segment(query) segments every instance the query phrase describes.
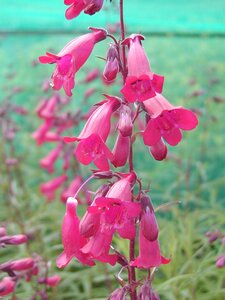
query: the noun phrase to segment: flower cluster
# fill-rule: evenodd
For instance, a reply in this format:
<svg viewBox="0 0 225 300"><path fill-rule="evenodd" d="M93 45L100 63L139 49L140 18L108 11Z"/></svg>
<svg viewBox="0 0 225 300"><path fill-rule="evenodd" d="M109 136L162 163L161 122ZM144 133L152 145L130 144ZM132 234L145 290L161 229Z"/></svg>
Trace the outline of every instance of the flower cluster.
<svg viewBox="0 0 225 300"><path fill-rule="evenodd" d="M41 285L45 283L45 286L54 287L58 285L61 279L61 277L57 275L50 276L46 275L46 268L42 268L42 258L37 256L15 260L11 260L0 264L0 273L6 273L7 275L0 280L0 296L5 296L15 292L16 287L22 279L26 281L26 282L30 282L33 276L36 278L37 283ZM7 235L5 227L0 227L0 247L4 248L9 245L17 246L28 242L28 238L25 234L11 235ZM47 297L47 293L43 290L38 288L35 293L35 296L43 296Z"/></svg>
<svg viewBox="0 0 225 300"><path fill-rule="evenodd" d="M78 125L81 120L80 110L73 114L64 112L63 109L69 103L70 99L61 97L57 94L52 95L49 99L45 99L41 101L36 110L37 115L45 122L33 133L33 138L36 140L38 147L44 143L54 144L55 146L45 157L40 160L40 166L50 174L55 173L56 166L57 162L59 165L58 169L61 169L62 174L53 178L50 180L41 184L40 189L41 193L50 201L54 200L57 190L61 189L61 201L66 202L67 198L74 195L83 181L82 177L79 173L79 164L73 164L74 148L70 145L66 145L63 141L62 134L73 127ZM65 174L72 166L74 166L74 179L68 184L69 177ZM85 192L88 198L88 195L86 191Z"/></svg>
<svg viewBox="0 0 225 300"><path fill-rule="evenodd" d="M108 299L125 299L126 294L130 293L131 299L137 299L136 289L140 285L138 299L160 299L151 287L152 273L143 281L138 282L135 278L135 268L150 269L171 262L161 254L159 243L159 231L154 209L150 198L134 168L133 148L136 138L140 135L155 160L164 160L167 155L167 147L165 142L172 146L176 146L182 139L181 130L187 131L195 128L198 123L197 117L192 111L182 107L172 105L162 94L164 81L164 77L153 72L142 44L144 37L137 33L125 38L123 18L120 22L121 36L119 40L102 29L91 28L92 32L74 39L65 46L57 55L49 53L39 58L41 63L56 63L56 68L52 75L52 86L55 91L63 87L67 95L71 96L75 83L74 79L77 71L84 65L91 53L95 44L107 38L111 38L113 42L109 46L106 56L103 74L104 83L111 84L121 73L124 84L120 90L120 95L112 95L104 94L104 99L94 105L89 112L85 125L79 134L75 136L65 136L63 142L76 144L75 152L76 160L83 165L93 164L96 168L87 182L91 179L106 180L96 191L89 207L81 218L77 214L76 210L78 203L76 197L78 193L86 184L82 184L74 197L69 197L66 203L66 212L63 220L62 231L62 241L64 249L57 261L58 267L66 267L73 258L89 266L94 266L97 260L112 265L119 264L128 271L129 283L123 282L122 287L113 292ZM66 12L67 19L71 19L77 16L83 11L89 14L93 14L101 9L103 1L86 0L68 1L64 3L69 6ZM115 235L130 241L129 258L123 255L116 247L113 239ZM139 256L135 252L135 240L139 236ZM108 142L110 135L116 135L114 145ZM56 185L64 182L66 175L62 175L58 180ZM53 154L57 156L63 146L60 144ZM120 1L120 12L122 17L122 10L123 1ZM117 167L124 168L119 172L115 172ZM52 165L45 167L51 172ZM130 168L125 172L126 165ZM95 78L95 73L91 75Z"/></svg>

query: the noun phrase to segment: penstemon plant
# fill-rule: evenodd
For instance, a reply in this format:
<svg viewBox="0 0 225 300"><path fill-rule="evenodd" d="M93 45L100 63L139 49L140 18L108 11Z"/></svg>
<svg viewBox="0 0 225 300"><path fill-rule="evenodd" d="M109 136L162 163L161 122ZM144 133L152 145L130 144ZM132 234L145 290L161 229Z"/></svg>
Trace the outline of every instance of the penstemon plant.
<svg viewBox="0 0 225 300"><path fill-rule="evenodd" d="M121 74L123 82L119 97L112 95L103 94L104 98L99 100L79 135L75 137L68 136L64 137L64 143L77 143L75 154L77 161L84 165L94 164L96 169L92 170L92 174L66 202L66 210L62 227L62 239L64 250L57 260L57 266L61 268L66 267L74 257L80 262L89 266L94 266L96 261L112 265L121 264L121 271L117 278L121 286L110 295L107 299L125 299L128 295L131 300L142 299L159 299L158 295L152 290L152 280L156 268L162 264L166 264L171 261L161 255L158 237L158 227L154 209L148 191L144 189L139 175L135 171L136 158L132 156L136 138L140 136L155 160L164 160L167 155L167 143L172 146L178 145L182 138L181 130L192 130L197 126L198 122L196 115L191 111L182 107L173 106L162 94L164 77L156 74L152 71L148 58L142 45L144 38L141 34L132 34L126 37L125 30L123 7L123 0L119 0L120 26L120 36L118 40L113 34L108 34L106 30L90 27L91 32L76 38L69 42L57 55L47 52L45 56L38 57L41 63L56 64L56 68L52 75L52 89L57 90L64 89L68 97L72 96L72 91L75 85L75 75L88 59L96 43L101 42L108 38L112 40L107 53L106 63L103 73L104 81L109 83L113 81ZM66 19L72 19L76 17L82 12L92 15L102 8L103 0L65 0L64 3L69 6L66 12ZM81 219L77 215L76 210L78 203L77 198L79 193L90 180L105 180L96 192L92 202ZM112 241L116 233L120 238L129 240L129 255L126 256L113 246ZM106 143L111 131L111 117L117 118L113 125L118 136L112 151ZM146 277L137 279L136 269L146 269ZM123 280L120 275L126 269L128 273L128 281ZM115 172L117 167L123 167L124 172Z"/></svg>

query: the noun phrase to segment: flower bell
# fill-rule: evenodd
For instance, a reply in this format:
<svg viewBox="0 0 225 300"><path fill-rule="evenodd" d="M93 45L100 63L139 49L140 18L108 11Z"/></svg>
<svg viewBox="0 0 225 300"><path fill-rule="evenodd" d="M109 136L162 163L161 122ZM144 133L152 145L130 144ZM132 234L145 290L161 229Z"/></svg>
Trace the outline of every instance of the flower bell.
<svg viewBox="0 0 225 300"><path fill-rule="evenodd" d="M60 90L62 86L68 96L72 96L72 92L71 92L75 85L74 77L76 73L85 63L89 57L93 49L95 44L100 41L105 39L107 34L105 30L93 28L89 28L93 31L92 32L81 36L70 41L57 55L47 52L45 56L40 56L39 61L44 64L51 64L56 63L56 68L52 75L52 79L53 81L52 86L54 90Z"/></svg>
<svg viewBox="0 0 225 300"><path fill-rule="evenodd" d="M122 43L122 45L127 45L129 48L127 60L128 74L125 84L121 91L125 98L129 102L134 102L137 100L141 102L150 98L154 97L156 93L161 93L163 87L164 77L153 73L150 67L149 61L143 48L141 42L145 38L139 34L132 34L131 36L125 39Z"/></svg>
<svg viewBox="0 0 225 300"><path fill-rule="evenodd" d="M195 114L191 111L182 107L176 107L171 104L160 94L156 94L155 97L143 102L144 106L150 117L150 118L144 131L143 136L144 143L149 146L153 146L157 144L162 138L169 144L173 146L177 145L182 139L182 135L179 129L186 130L191 130L195 128L198 124L198 120Z"/></svg>

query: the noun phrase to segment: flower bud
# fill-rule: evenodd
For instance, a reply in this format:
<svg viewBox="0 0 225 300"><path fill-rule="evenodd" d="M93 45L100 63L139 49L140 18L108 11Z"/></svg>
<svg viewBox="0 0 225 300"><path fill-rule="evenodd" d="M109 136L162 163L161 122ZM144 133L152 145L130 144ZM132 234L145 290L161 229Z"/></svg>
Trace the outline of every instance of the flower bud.
<svg viewBox="0 0 225 300"><path fill-rule="evenodd" d="M0 296L4 296L9 294L13 292L16 284L12 279L11 277L4 277L0 282Z"/></svg>
<svg viewBox="0 0 225 300"><path fill-rule="evenodd" d="M112 149L112 152L114 156L113 160L111 161L114 166L117 167L121 167L125 165L129 156L130 150L130 137L125 136L127 137L122 136L119 132L113 151Z"/></svg>
<svg viewBox="0 0 225 300"><path fill-rule="evenodd" d="M0 227L0 237L2 237L6 235L6 231L5 227Z"/></svg>
<svg viewBox="0 0 225 300"><path fill-rule="evenodd" d="M122 136L126 137L127 136L131 136L132 134L133 125L132 121L131 110L128 106L124 105L123 105L120 110L120 116L118 126L118 128Z"/></svg>
<svg viewBox="0 0 225 300"><path fill-rule="evenodd" d="M18 234L20 235L8 236L4 236L0 238L0 244L13 245L19 245L27 242L27 240L28 240L26 235Z"/></svg>
<svg viewBox="0 0 225 300"><path fill-rule="evenodd" d="M160 161L165 159L167 155L167 147L163 141L161 140L154 145L149 147L149 150L152 155L154 158L156 160Z"/></svg>
<svg viewBox="0 0 225 300"><path fill-rule="evenodd" d="M127 292L125 288L120 288L116 289L110 296L109 294L108 300L126 300L126 292Z"/></svg>
<svg viewBox="0 0 225 300"><path fill-rule="evenodd" d="M31 269L34 265L34 260L31 258L24 258L26 259L22 259L9 262L8 267L10 270L15 271L23 271L29 269Z"/></svg>
<svg viewBox="0 0 225 300"><path fill-rule="evenodd" d="M43 284L45 284L49 286L54 287L58 285L61 279L61 277L57 275L52 276L47 278L44 278L42 277L38 279L38 283Z"/></svg>
<svg viewBox="0 0 225 300"><path fill-rule="evenodd" d="M158 237L158 227L157 222L155 216L154 210L150 199L151 198L146 195L141 198L142 214L141 218L142 230L144 236L147 240L151 241L155 241Z"/></svg>
<svg viewBox="0 0 225 300"><path fill-rule="evenodd" d="M107 53L107 55L106 64L103 72L103 76L105 80L109 82L113 81L116 78L118 71L119 73L118 53L118 52L115 46L114 45L110 45L110 47Z"/></svg>
<svg viewBox="0 0 225 300"><path fill-rule="evenodd" d="M216 262L216 267L219 268L223 268L225 265L225 255L223 255L219 257Z"/></svg>

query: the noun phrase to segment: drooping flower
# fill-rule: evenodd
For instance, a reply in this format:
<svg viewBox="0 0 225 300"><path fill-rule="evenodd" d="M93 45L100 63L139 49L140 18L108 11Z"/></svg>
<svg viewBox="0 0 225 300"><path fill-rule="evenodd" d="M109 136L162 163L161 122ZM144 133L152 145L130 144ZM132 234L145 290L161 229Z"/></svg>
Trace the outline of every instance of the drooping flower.
<svg viewBox="0 0 225 300"><path fill-rule="evenodd" d="M62 149L62 145L61 142L58 146L48 153L48 155L40 160L40 166L45 169L50 173L54 172L54 165L60 154Z"/></svg>
<svg viewBox="0 0 225 300"><path fill-rule="evenodd" d="M116 167L120 167L125 165L129 156L130 150L130 137L126 136L125 137L121 135L120 131L118 134L118 136L115 145L112 151L114 158L113 156L112 164Z"/></svg>
<svg viewBox="0 0 225 300"><path fill-rule="evenodd" d="M140 230L140 245L139 256L129 265L139 268L144 268L148 269L154 267L158 267L162 264L167 264L171 261L167 259L161 255L160 250L159 244L158 240L152 241L147 240L144 236L142 230Z"/></svg>
<svg viewBox="0 0 225 300"><path fill-rule="evenodd" d="M160 140L154 145L149 147L149 150L152 155L156 161L157 160L160 161L166 158L167 154L167 147L163 141L164 140Z"/></svg>
<svg viewBox="0 0 225 300"><path fill-rule="evenodd" d="M45 284L51 287L54 287L58 285L61 280L61 277L58 275L53 275L55 276L51 276L46 278L42 277L38 279L38 283L41 284Z"/></svg>
<svg viewBox="0 0 225 300"><path fill-rule="evenodd" d="M68 187L62 192L61 196L61 200L64 202L66 202L69 197L73 197L81 185L82 183L82 177L79 175L77 176L73 179Z"/></svg>
<svg viewBox="0 0 225 300"><path fill-rule="evenodd" d="M70 6L66 11L66 18L69 20L75 18L83 11L87 14L92 15L99 11L102 7L103 3L103 0L64 0L64 4L66 5L70 5Z"/></svg>
<svg viewBox="0 0 225 300"><path fill-rule="evenodd" d="M92 204L89 208L82 223L81 231L84 236L89 238L88 242L82 249L83 252L89 254L99 261L115 264L117 259L117 255L112 256L109 252L112 241L113 235L116 231L123 239L132 239L136 236L135 219L141 213L140 204L131 201L131 189L136 177L134 173L130 173L128 174L124 174L124 178L121 179L114 183L105 195L105 196L96 197Z"/></svg>
<svg viewBox="0 0 225 300"><path fill-rule="evenodd" d="M153 146L157 144L162 138L169 144L173 146L177 145L182 139L182 135L180 129L185 130L191 130L195 128L198 124L198 120L195 114L191 111L182 107L176 107L169 103L161 94L157 94L154 98L144 101L144 106L150 118L144 131L143 136L144 143L149 146Z"/></svg>
<svg viewBox="0 0 225 300"><path fill-rule="evenodd" d="M31 258L27 258L23 259L17 260L7 262L2 264L0 264L0 270L7 272L14 271L22 271L27 270L33 268L34 264L34 260Z"/></svg>
<svg viewBox="0 0 225 300"><path fill-rule="evenodd" d="M138 295L138 300L160 300L159 295L152 289L151 282L148 280L146 280L142 286L140 288L140 293Z"/></svg>
<svg viewBox="0 0 225 300"><path fill-rule="evenodd" d="M41 193L42 193L47 197L48 201L49 201L53 200L55 196L55 192L58 188L62 186L62 185L67 179L67 175L63 175L56 177L45 183L41 184L40 189Z"/></svg>
<svg viewBox="0 0 225 300"><path fill-rule="evenodd" d="M81 248L87 243L87 239L80 235L79 230L79 225L80 221L76 214L77 200L71 197L67 201L66 208L66 212L63 220L62 231L62 242L64 246L64 250L61 255L57 259L57 266L60 268L65 267L70 262L72 258L76 258L82 263L91 266L95 265L95 264L88 254L81 253Z"/></svg>
<svg viewBox="0 0 225 300"><path fill-rule="evenodd" d="M49 119L53 118L54 117L54 113L57 107L57 105L59 101L59 96L57 95L53 95L49 100L45 100L41 102L41 103L36 110L37 113L40 118Z"/></svg>
<svg viewBox="0 0 225 300"><path fill-rule="evenodd" d="M127 58L128 74L125 84L121 91L128 102L134 102L137 100L141 102L155 96L156 92L161 94L163 86L164 77L153 73L150 67L149 61L143 48L141 42L144 38L142 35L136 34L132 34L131 36L125 39L122 43L124 45L128 45L129 49Z"/></svg>
<svg viewBox="0 0 225 300"><path fill-rule="evenodd" d="M105 226L101 225L100 226L98 230L89 240L84 246L81 250L83 253L99 261L113 265L117 262L117 255L115 254L109 254L112 238L114 231L112 228L106 228Z"/></svg>
<svg viewBox="0 0 225 300"><path fill-rule="evenodd" d="M19 235L15 235L9 236L7 235L0 237L0 245L19 245L27 242L28 240L27 236L22 234L17 234Z"/></svg>
<svg viewBox="0 0 225 300"><path fill-rule="evenodd" d="M133 126L132 119L132 114L131 110L128 106L124 105L122 105L120 109L120 115L118 124L118 128L122 136L127 137L132 135Z"/></svg>
<svg viewBox="0 0 225 300"><path fill-rule="evenodd" d="M73 89L75 84L74 79L75 74L84 64L87 60L91 53L96 43L106 38L106 31L100 29L90 28L92 32L81 36L70 41L57 55L47 52L45 56L40 56L39 59L41 63L45 64L50 63L48 64L56 63L56 68L52 75L53 84L52 87L56 90L60 90L62 86L68 96L72 96L71 90Z"/></svg>
<svg viewBox="0 0 225 300"><path fill-rule="evenodd" d="M110 294L107 300L126 300L126 295L128 292L126 286L124 287L118 288Z"/></svg>
<svg viewBox="0 0 225 300"><path fill-rule="evenodd" d="M109 96L107 96L108 99L102 102L100 106L94 111L88 119L83 129L78 137L65 137L63 141L68 142L80 141L76 149L76 157L81 163L86 165L91 163L93 161L97 168L104 170L109 170L109 165L108 160L113 160L113 155L105 143L108 137L110 130L110 121L112 113L120 106L120 102L118 98Z"/></svg>
<svg viewBox="0 0 225 300"><path fill-rule="evenodd" d="M150 241L155 241L158 237L158 226L155 215L154 210L150 199L151 198L146 195L143 195L141 199L142 212L141 219L141 229L144 236L144 237Z"/></svg>
<svg viewBox="0 0 225 300"><path fill-rule="evenodd" d="M225 255L223 255L219 257L216 262L216 266L217 268L221 268L225 267Z"/></svg>
<svg viewBox="0 0 225 300"><path fill-rule="evenodd" d="M14 292L15 286L16 286L16 282L10 277L4 277L0 282L0 296L5 296L13 292Z"/></svg>
<svg viewBox="0 0 225 300"><path fill-rule="evenodd" d="M153 208L149 196L143 196L141 200L142 208L142 212L140 225L139 236L140 243L139 244L139 256L133 261L129 264L138 268L148 268L157 267L162 264L166 264L171 261L162 256L160 252L160 248L158 240L158 227L155 216Z"/></svg>

